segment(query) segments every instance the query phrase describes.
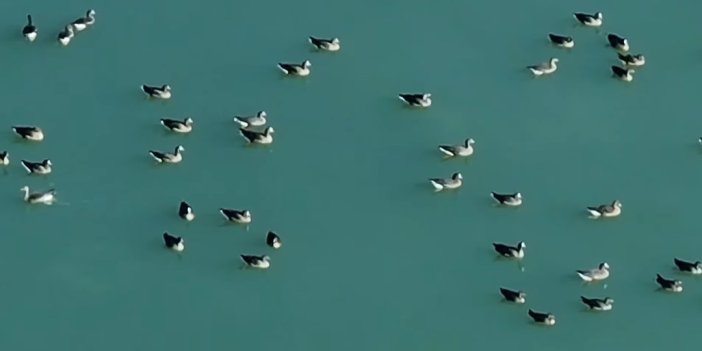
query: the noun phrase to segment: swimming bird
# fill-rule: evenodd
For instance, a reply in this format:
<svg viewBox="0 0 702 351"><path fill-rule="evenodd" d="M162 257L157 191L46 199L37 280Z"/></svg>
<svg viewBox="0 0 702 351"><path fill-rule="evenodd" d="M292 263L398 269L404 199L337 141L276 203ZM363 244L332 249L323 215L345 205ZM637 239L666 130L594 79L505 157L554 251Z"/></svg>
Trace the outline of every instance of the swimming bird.
<svg viewBox="0 0 702 351"><path fill-rule="evenodd" d="M628 54L624 55L620 53L617 53L619 59L622 64L628 66L633 67L637 67L644 66L646 62L645 57L644 55L640 54Z"/></svg>
<svg viewBox="0 0 702 351"><path fill-rule="evenodd" d="M674 262L680 271L686 272L697 275L702 274L702 262L699 261L693 262L684 261L676 258L674 258Z"/></svg>
<svg viewBox="0 0 702 351"><path fill-rule="evenodd" d="M91 9L87 11L85 16L77 19L71 23L71 24L75 30L79 32L85 29L89 26L95 23L95 14L96 14L94 10Z"/></svg>
<svg viewBox="0 0 702 351"><path fill-rule="evenodd" d="M168 84L166 84L159 87L157 86L141 85L140 88L148 97L160 99L170 99L172 95L171 88Z"/></svg>
<svg viewBox="0 0 702 351"><path fill-rule="evenodd" d="M616 199L615 201L608 205L603 205L587 207L586 210L591 214L591 218L598 218L602 217L607 218L616 217L620 215L622 211L622 203Z"/></svg>
<svg viewBox="0 0 702 351"><path fill-rule="evenodd" d="M256 131L243 128L240 128L240 133L249 143L264 144L272 144L273 140L273 133L275 132L273 128L269 126L265 128L263 132Z"/></svg>
<svg viewBox="0 0 702 351"><path fill-rule="evenodd" d="M438 147L440 152L444 154L449 157L459 156L460 157L466 157L472 155L474 151L473 145L475 144L475 140L471 138L465 140L463 145L439 145Z"/></svg>
<svg viewBox="0 0 702 351"><path fill-rule="evenodd" d="M280 238L277 234L272 231L267 232L266 240L266 244L276 249L278 249L282 246L282 242Z"/></svg>
<svg viewBox="0 0 702 351"><path fill-rule="evenodd" d="M278 68L282 70L286 75L291 75L303 77L308 76L311 72L310 68L312 67L310 60L305 60L301 64L287 63L278 63Z"/></svg>
<svg viewBox="0 0 702 351"><path fill-rule="evenodd" d="M233 120L237 123L243 128L246 128L252 126L264 126L267 122L267 113L264 111L258 111L255 115L251 116L234 116Z"/></svg>
<svg viewBox="0 0 702 351"><path fill-rule="evenodd" d="M38 34L38 30L37 28L33 23L32 17L29 13L27 16L27 23L23 28L22 33L25 38L30 42L32 42L36 40Z"/></svg>
<svg viewBox="0 0 702 351"><path fill-rule="evenodd" d="M270 260L269 256L265 255L261 256L247 255L240 255L243 262L249 267L261 269L266 269L270 267Z"/></svg>
<svg viewBox="0 0 702 351"><path fill-rule="evenodd" d="M501 243L493 243L494 250L500 255L504 257L515 258L520 259L525 256L525 250L526 244L523 242L519 242L516 247L508 245Z"/></svg>
<svg viewBox="0 0 702 351"><path fill-rule="evenodd" d="M0 151L0 166L6 166L10 164L9 152L7 151Z"/></svg>
<svg viewBox="0 0 702 351"><path fill-rule="evenodd" d="M248 210L239 210L223 208L220 208L219 211L226 220L234 222L241 224L246 224L251 223L252 219L252 213Z"/></svg>
<svg viewBox="0 0 702 351"><path fill-rule="evenodd" d="M588 270L577 270L576 272L580 278L584 281L588 282L604 280L608 278L610 274L609 267L608 263L604 262L599 264L597 268L592 269Z"/></svg>
<svg viewBox="0 0 702 351"><path fill-rule="evenodd" d="M595 298L587 298L581 295L581 300L589 309L599 311L607 311L611 310L613 306L614 300L608 297L603 298L605 299Z"/></svg>
<svg viewBox="0 0 702 351"><path fill-rule="evenodd" d="M182 252L185 248L184 243L184 239L181 237L174 236L164 231L163 235L163 239L166 247L170 249L178 252Z"/></svg>
<svg viewBox="0 0 702 351"><path fill-rule="evenodd" d="M549 326L555 325L556 321L555 317L556 316L551 313L545 313L533 311L534 310L530 309L528 311L528 315L537 323Z"/></svg>
<svg viewBox="0 0 702 351"><path fill-rule="evenodd" d="M59 43L63 46L67 46L70 42L74 36L74 30L72 26L71 25L67 25L58 35L58 39Z"/></svg>
<svg viewBox="0 0 702 351"><path fill-rule="evenodd" d="M610 46L615 49L621 52L625 52L629 51L629 44L627 39L616 34L612 33L611 33L607 35L607 39Z"/></svg>
<svg viewBox="0 0 702 351"><path fill-rule="evenodd" d="M433 178L429 179L430 182L435 189L435 191L441 191L447 189L456 189L462 186L463 182L463 178L461 173L455 173L449 178Z"/></svg>
<svg viewBox="0 0 702 351"><path fill-rule="evenodd" d="M320 50L325 51L334 52L340 50L340 41L338 38L324 39L317 38L310 36L308 40L315 47Z"/></svg>
<svg viewBox="0 0 702 351"><path fill-rule="evenodd" d="M553 44L559 47L568 48L573 48L575 43L574 42L573 38L569 36L565 36L551 33L548 36L549 41Z"/></svg>
<svg viewBox="0 0 702 351"><path fill-rule="evenodd" d="M527 66L528 69L532 72L534 76L540 76L550 74L557 70L557 64L560 60L557 58L550 58L549 62L543 63L537 65Z"/></svg>
<svg viewBox="0 0 702 351"><path fill-rule="evenodd" d="M494 192L491 192L490 195L496 202L502 205L511 206L520 206L522 203L522 196L519 192L511 194L502 194Z"/></svg>
<svg viewBox="0 0 702 351"><path fill-rule="evenodd" d="M33 126L13 126L12 128L13 132L22 138L27 140L36 141L42 141L44 138L44 134L41 128Z"/></svg>
<svg viewBox="0 0 702 351"><path fill-rule="evenodd" d="M181 201L179 207L178 213L179 217L187 221L193 221L195 218L195 214L192 208L189 204L184 201Z"/></svg>
<svg viewBox="0 0 702 351"><path fill-rule="evenodd" d="M175 147L174 153L168 153L152 150L148 153L159 163L178 163L182 161L182 152L185 151L184 146L179 145Z"/></svg>
<svg viewBox="0 0 702 351"><path fill-rule="evenodd" d="M674 292L682 292L683 288L682 284L684 284L679 280L675 280L667 279L663 277L659 274L657 274L656 281L660 286L663 289L667 291Z"/></svg>
<svg viewBox="0 0 702 351"><path fill-rule="evenodd" d="M20 190L24 192L24 201L25 201L31 204L38 204L51 205L56 201L55 190L53 189L43 192L30 193L30 190L28 186L23 186Z"/></svg>
<svg viewBox="0 0 702 351"><path fill-rule="evenodd" d="M404 102L410 106L417 107L428 107L432 105L432 100L431 98L432 94L428 93L421 93L417 94L413 93L412 94L406 93L402 93L398 95L400 100Z"/></svg>
<svg viewBox="0 0 702 351"><path fill-rule="evenodd" d="M614 76L622 80L627 82L631 82L633 79L633 75L636 71L633 69L626 68L622 68L618 66L611 66L611 69Z"/></svg>
<svg viewBox="0 0 702 351"><path fill-rule="evenodd" d="M192 131L194 122L192 118L188 117L182 121L171 119L164 118L160 120L161 125L170 130L179 133L188 133Z"/></svg>
<svg viewBox="0 0 702 351"><path fill-rule="evenodd" d="M500 292L505 299L505 300L516 303L521 304L525 303L526 301L526 293L525 293L521 291L515 291L504 288L500 288Z"/></svg>
<svg viewBox="0 0 702 351"><path fill-rule="evenodd" d="M573 14L575 19L582 24L589 27L600 27L603 23L603 14L600 12L596 12L595 14L577 13Z"/></svg>
<svg viewBox="0 0 702 351"><path fill-rule="evenodd" d="M52 163L48 158L40 162L33 162L25 160L21 160L22 167L26 170L28 174L36 174L43 175L48 174L52 172Z"/></svg>

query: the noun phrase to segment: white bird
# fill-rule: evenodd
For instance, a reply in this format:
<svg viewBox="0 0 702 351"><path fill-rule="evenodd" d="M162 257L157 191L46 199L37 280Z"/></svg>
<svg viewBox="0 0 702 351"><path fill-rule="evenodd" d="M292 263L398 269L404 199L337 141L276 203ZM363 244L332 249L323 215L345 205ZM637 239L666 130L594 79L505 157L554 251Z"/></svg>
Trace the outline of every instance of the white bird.
<svg viewBox="0 0 702 351"><path fill-rule="evenodd" d="M58 39L59 43L63 46L67 46L70 43L74 36L74 30L72 26L71 25L67 25L58 35Z"/></svg>
<svg viewBox="0 0 702 351"><path fill-rule="evenodd" d="M338 38L324 39L317 38L310 36L308 40L315 47L320 50L332 52L339 51L341 47L340 45L340 41Z"/></svg>
<svg viewBox="0 0 702 351"><path fill-rule="evenodd" d="M613 75L614 76L619 79L627 82L631 82L634 78L633 75L636 71L633 69L628 68L624 68L617 66L611 66L611 68Z"/></svg>
<svg viewBox="0 0 702 351"><path fill-rule="evenodd" d="M608 263L604 262L600 263L598 267L590 270L577 270L576 272L580 278L584 281L588 282L597 281L603 280L608 278L610 274L609 267Z"/></svg>
<svg viewBox="0 0 702 351"><path fill-rule="evenodd" d="M429 179L429 181L435 189L435 191L441 191L445 189L456 189L462 186L463 180L462 174L457 172L453 174L450 178L433 178Z"/></svg>
<svg viewBox="0 0 702 351"><path fill-rule="evenodd" d="M79 32L85 29L89 26L95 23L95 14L96 14L94 10L90 9L86 13L85 17L81 17L72 22L71 24L76 31Z"/></svg>
<svg viewBox="0 0 702 351"><path fill-rule="evenodd" d="M426 108L432 105L432 101L431 96L433 95L429 93L402 93L398 95L399 99L404 102L410 106L417 107L422 107Z"/></svg>
<svg viewBox="0 0 702 351"><path fill-rule="evenodd" d="M267 113L264 111L258 111L255 115L251 116L234 116L233 120L237 123L243 128L246 128L252 126L264 126L267 122Z"/></svg>
<svg viewBox="0 0 702 351"><path fill-rule="evenodd" d="M270 266L270 260L269 256L265 255L261 256L247 255L240 255L243 262L249 267L261 269L268 269Z"/></svg>
<svg viewBox="0 0 702 351"><path fill-rule="evenodd" d="M252 213L248 210L239 210L223 208L220 208L219 212L226 220L237 223L242 224L247 224L251 223L252 219Z"/></svg>
<svg viewBox="0 0 702 351"><path fill-rule="evenodd" d="M594 15L590 14L580 13L573 13L575 19L582 24L589 27L600 27L603 23L603 15L601 12L596 12Z"/></svg>
<svg viewBox="0 0 702 351"><path fill-rule="evenodd" d="M28 174L35 174L44 175L48 174L52 172L52 163L48 158L40 162L33 162L25 160L21 160L22 167L26 170Z"/></svg>
<svg viewBox="0 0 702 351"><path fill-rule="evenodd" d="M171 88L168 84L166 84L159 87L157 86L141 85L140 88L148 97L167 100L171 98L172 95Z"/></svg>
<svg viewBox="0 0 702 351"><path fill-rule="evenodd" d="M308 76L311 72L311 62L308 60L306 60L300 64L288 63L278 63L278 68L282 71L287 75L302 76L300 77Z"/></svg>
<svg viewBox="0 0 702 351"><path fill-rule="evenodd" d="M32 16L28 14L27 17L27 23L23 28L22 33L25 38L30 42L32 42L36 39L38 34L38 30L37 28L33 23Z"/></svg>
<svg viewBox="0 0 702 351"><path fill-rule="evenodd" d="M13 132L22 138L27 140L36 141L42 141L44 138L44 134L41 128L33 126L13 126L12 128Z"/></svg>
<svg viewBox="0 0 702 351"><path fill-rule="evenodd" d="M193 221L195 218L195 214L192 208L189 204L184 201L181 201L178 212L179 217L187 221Z"/></svg>
<svg viewBox="0 0 702 351"><path fill-rule="evenodd" d="M551 58L548 62L536 65L528 66L527 67L533 74L535 76L540 76L550 74L557 70L557 63L559 62L559 58Z"/></svg>
<svg viewBox="0 0 702 351"><path fill-rule="evenodd" d="M184 243L184 239L181 237L174 236L164 231L163 235L163 239L166 247L177 252L181 252L185 249Z"/></svg>
<svg viewBox="0 0 702 351"><path fill-rule="evenodd" d="M178 163L182 161L182 152L185 151L184 146L179 145L175 148L174 153L169 153L158 151L152 150L148 153L159 163Z"/></svg>
<svg viewBox="0 0 702 351"><path fill-rule="evenodd" d="M194 122L192 118L188 117L182 121L171 119L164 118L159 121L165 128L177 133L188 133L192 131Z"/></svg>
<svg viewBox="0 0 702 351"><path fill-rule="evenodd" d="M440 152L444 154L449 157L456 157L454 156L464 157L471 156L474 152L473 144L474 145L476 140L469 138L465 140L463 145L439 145L438 147Z"/></svg>
<svg viewBox="0 0 702 351"><path fill-rule="evenodd" d="M30 193L30 190L28 186L23 186L20 190L24 192L24 201L25 201L31 204L37 204L52 205L57 200L55 195L56 193L54 189L49 190L44 192Z"/></svg>
<svg viewBox="0 0 702 351"><path fill-rule="evenodd" d="M275 249L279 249L282 245L282 242L280 238L277 234L272 231L269 231L267 235L266 240L267 245Z"/></svg>
<svg viewBox="0 0 702 351"><path fill-rule="evenodd" d="M603 205L587 207L586 209L590 214L592 218L598 218L603 217L607 218L616 217L620 215L622 211L622 205L620 201L616 200L611 203L612 204L607 205Z"/></svg>
<svg viewBox="0 0 702 351"><path fill-rule="evenodd" d="M273 144L273 133L275 132L273 128L269 126L265 128L263 132L256 131L242 128L240 128L240 133L249 143L264 144Z"/></svg>

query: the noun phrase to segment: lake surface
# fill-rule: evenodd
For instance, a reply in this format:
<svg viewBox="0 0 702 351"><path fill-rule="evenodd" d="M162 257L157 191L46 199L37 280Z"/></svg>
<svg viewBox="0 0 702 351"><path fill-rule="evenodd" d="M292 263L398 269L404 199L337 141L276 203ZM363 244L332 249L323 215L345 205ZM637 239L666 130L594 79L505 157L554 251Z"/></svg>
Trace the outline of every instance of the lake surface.
<svg viewBox="0 0 702 351"><path fill-rule="evenodd" d="M678 350L697 350L697 340L691 334L702 310L702 281L675 272L672 259L700 260L699 209L702 151L696 141L702 129L697 78L702 72L702 49L696 46L701 2L628 1L344 1L64 1L0 2L2 80L0 117L5 128L0 147L10 152L12 163L0 177L0 207L4 224L0 241L0 350L474 350L522 350L662 349L673 343ZM648 61L629 84L612 79L609 66L617 63L616 54L604 44L608 31L629 37L633 53L644 53ZM265 110L277 133L271 147L246 147L231 116ZM92 6L98 21L64 48L55 41L58 31ZM26 184L36 191L56 187L61 203L51 207L27 206L18 189ZM436 145L458 143L469 137L476 139L476 154L466 160L442 160ZM624 215L611 221L591 221L583 208L617 199L623 203ZM495 258L491 242L528 243L522 266ZM574 270L592 268L604 260L613 268L607 284L582 285ZM459 191L435 194L426 179L447 176L461 171L466 184ZM434 105L425 111L407 108L397 100L397 92L432 92ZM284 78L275 63L311 60L313 73L308 79ZM47 138L38 145L20 141L9 129L18 123L42 126ZM248 228L224 223L219 207L250 208L254 221ZM169 151L180 144L186 148L182 164L159 166L147 155L150 149ZM173 135L158 125L159 118L194 118L195 130L189 135ZM600 32L574 25L572 11L603 12L605 23ZM342 51L332 54L315 52L305 40L310 35L341 38ZM174 98L165 102L147 100L138 88L143 84L171 84ZM26 175L18 161L51 158L55 171L46 177ZM273 260L269 271L242 270L239 254L269 254ZM586 312L578 296L615 298L614 311L603 313ZM525 204L518 208L496 208L489 192L522 192ZM551 58L560 58L558 72L535 80L524 67ZM684 280L685 292L677 295L657 291L655 273ZM528 308L555 313L559 322L552 328L535 327L527 315ZM504 304L497 290L502 286L528 292L526 305ZM20 34L27 11L32 13L40 33L36 43L26 43ZM163 248L163 231L185 237L186 249L181 256ZM549 32L572 35L577 45L570 51L554 48L545 39ZM198 219L188 224L176 216L181 199L193 205ZM276 252L264 244L268 230L277 231L285 244Z"/></svg>

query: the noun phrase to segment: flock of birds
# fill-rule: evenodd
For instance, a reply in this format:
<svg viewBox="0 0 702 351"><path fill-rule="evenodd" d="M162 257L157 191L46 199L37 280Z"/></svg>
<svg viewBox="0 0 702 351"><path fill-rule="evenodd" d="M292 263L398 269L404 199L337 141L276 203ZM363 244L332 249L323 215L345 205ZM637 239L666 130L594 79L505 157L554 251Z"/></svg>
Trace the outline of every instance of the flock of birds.
<svg viewBox="0 0 702 351"><path fill-rule="evenodd" d="M239 127L240 134L248 143L267 145L273 143L274 128L268 125L266 111L260 111L253 116L236 116L232 119ZM625 67L611 66L612 74L625 81L632 81L634 70L630 68L645 65L645 57L641 54L628 54L629 44L627 39L615 34L607 34L608 44L618 51L618 58ZM86 14L66 26L58 35L58 42L66 47L77 33L95 24L95 11L91 9ZM468 157L473 155L475 140L469 137L460 145L438 145L439 151L447 157ZM611 203L585 208L593 219L618 217L622 212L622 203L616 200ZM27 185L20 189L24 194L24 201L33 204L51 205L57 201L55 189L33 193ZM432 178L428 180L436 191L459 189L463 184L463 176L459 171L446 178ZM605 281L610 275L608 263L602 262L596 268L576 271L577 275L585 282ZM148 153L157 163L174 164L182 161L185 148L179 144L172 152L152 150ZM493 243L493 248L499 256L518 260L525 257L526 244L520 241L515 247L502 243ZM300 63L279 63L278 68L286 75L304 77L310 76L312 64L308 59ZM399 99L411 107L428 108L432 105L431 93L403 93L398 95ZM161 126L175 133L191 133L195 122L189 117L182 120L160 119ZM52 172L52 162L48 159L40 161L21 160L20 165L30 174L46 175ZM219 212L228 221L241 224L250 224L253 216L249 210L220 208ZM41 142L45 136L41 128L34 126L18 126L12 126L13 132L23 139L33 142ZM139 89L150 98L166 100L172 98L172 88L167 84L156 86L143 84ZM501 193L493 192L489 195L501 206L515 207L522 205L523 197L521 193ZM323 39L309 36L308 42L320 51L335 52L342 48L339 38ZM598 311L607 311L612 309L614 301L611 297L593 298L581 296L581 300L588 308ZM574 13L574 18L585 27L600 28L603 23L603 14L598 12L594 14ZM270 267L270 257L266 255L240 255L247 267L266 269ZM558 58L551 58L549 62L527 67L536 76L549 75L557 70ZM182 253L185 248L184 238L164 232L162 237L166 248ZM674 263L680 271L698 275L702 273L702 261L690 262L675 258ZM680 293L683 289L681 280L667 279L657 273L656 281L663 290ZM536 323L553 326L556 322L555 314L528 309L528 314ZM526 303L526 292L500 288L501 295L508 301L520 304ZM564 48L573 48L575 44L573 37L550 33L547 38L555 45ZM28 22L21 32L29 42L34 42L39 34L31 15L27 15ZM183 200L178 207L178 216L186 221L192 221L196 218L193 208ZM265 239L266 245L278 250L283 244L276 232L268 231ZM7 167L10 163L9 152L0 152L0 165Z"/></svg>

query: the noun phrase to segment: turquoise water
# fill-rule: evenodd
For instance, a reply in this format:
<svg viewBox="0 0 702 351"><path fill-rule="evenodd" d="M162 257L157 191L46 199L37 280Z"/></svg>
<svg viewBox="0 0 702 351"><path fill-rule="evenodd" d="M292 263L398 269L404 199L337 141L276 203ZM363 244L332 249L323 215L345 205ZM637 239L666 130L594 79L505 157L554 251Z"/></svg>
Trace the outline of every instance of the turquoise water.
<svg viewBox="0 0 702 351"><path fill-rule="evenodd" d="M1 177L0 195L4 226L1 237L0 346L3 350L235 350L462 350L479 348L569 350L633 348L657 350L674 342L678 350L697 349L688 332L698 322L702 282L673 271L672 257L697 260L702 239L697 235L700 161L697 75L701 74L700 49L683 39L697 32L700 3L573 1L492 2L347 1L343 4L323 1L268 2L66 1L58 2L0 2L3 74L1 114L6 130L0 148L10 151L12 163ZM609 66L618 63L603 39L609 30L629 37L634 53L645 53L648 61L630 85L610 78ZM266 109L277 138L271 147L246 147L230 117ZM59 30L90 7L96 8L98 22L63 49L54 40ZM50 207L26 206L18 189L25 184L37 190L55 186L62 204ZM442 160L435 145L460 142L470 136L476 140L476 154L468 160ZM623 217L607 222L587 220L583 207L616 200L625 204ZM491 242L528 243L523 266L495 260ZM582 285L573 271L592 267L605 260L613 267L607 284ZM465 186L457 192L434 194L426 178L448 176L457 170L464 174ZM216 209L222 207L249 208L255 217L248 229L224 224ZM282 78L275 63L311 59L313 72L307 80ZM435 105L421 112L402 107L396 93L431 91ZM13 124L37 124L45 130L46 140L38 145L21 142L9 132ZM147 150L170 150L180 143L186 148L182 164L156 167ZM342 38L342 51L335 54L314 53L306 42L307 35ZM605 12L603 32L573 26L572 11ZM157 122L162 117L195 119L195 130L188 136L168 134ZM524 193L525 205L514 209L495 208L488 196L489 191ZM171 84L174 98L167 102L147 101L137 88L143 84ZM55 171L47 177L25 176L18 160L52 159ZM270 254L273 266L267 271L239 270L239 254ZM614 311L598 314L584 311L579 295L615 298ZM560 57L560 69L552 76L534 80L524 66ZM677 296L656 291L655 273L684 280L685 291ZM526 309L555 312L559 323L550 330L531 325ZM571 53L551 47L545 40L549 31L572 35L577 43ZM162 248L162 231L184 236L187 250L180 256ZM499 286L527 291L527 305L517 306L500 302ZM41 32L37 42L28 45L19 34L29 10ZM189 225L175 215L179 201L188 200L199 217ZM285 245L276 252L264 245L267 230L279 232Z"/></svg>

